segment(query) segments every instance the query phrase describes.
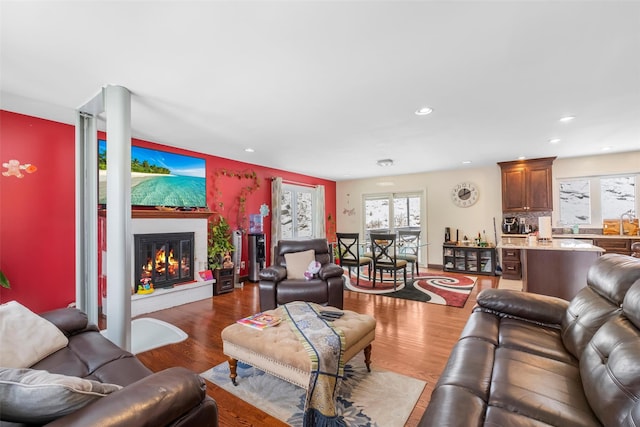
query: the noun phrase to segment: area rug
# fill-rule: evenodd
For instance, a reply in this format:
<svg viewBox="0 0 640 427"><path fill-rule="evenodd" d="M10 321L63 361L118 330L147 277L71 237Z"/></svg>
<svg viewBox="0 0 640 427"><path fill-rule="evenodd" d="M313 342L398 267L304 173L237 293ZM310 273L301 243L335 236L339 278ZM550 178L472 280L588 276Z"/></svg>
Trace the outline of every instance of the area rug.
<svg viewBox="0 0 640 427"><path fill-rule="evenodd" d="M393 281L385 277L382 283L376 282L375 289L366 276L361 276L358 286L354 272L350 277L345 274L344 279L345 288L351 291L384 295L388 297L412 300L456 307L460 308L464 306L477 280L477 277L446 273L432 274L423 274L417 277L413 281L409 280L407 284L400 282L394 292Z"/></svg>
<svg viewBox="0 0 640 427"><path fill-rule="evenodd" d="M362 352L345 365L345 378L338 393L337 413L349 427L368 426L403 427L426 385L424 381L387 371L376 369L374 359L371 373L367 372ZM237 386L233 385L229 377L229 363L225 362L204 372L201 376L270 415L292 426L302 426L303 409L306 391L303 389L239 361L237 369Z"/></svg>
<svg viewBox="0 0 640 427"><path fill-rule="evenodd" d="M133 320L131 324L131 353L137 354L167 345L177 343L185 340L189 337L184 331L169 323L153 318L139 318ZM107 329L100 332L107 337Z"/></svg>
<svg viewBox="0 0 640 427"><path fill-rule="evenodd" d="M353 291L366 293L379 294L386 294L394 292L394 284L393 275L387 272L383 274L382 283L380 280L380 276L379 271L376 277L375 287L373 287L373 280L369 280L366 270L360 272L360 277L358 282L355 268L349 276L348 268L343 268L345 273L343 277L345 281L344 283L346 288ZM401 290L405 287L403 271L399 271L397 274L395 286L395 291ZM408 281L410 281L410 272L408 275Z"/></svg>

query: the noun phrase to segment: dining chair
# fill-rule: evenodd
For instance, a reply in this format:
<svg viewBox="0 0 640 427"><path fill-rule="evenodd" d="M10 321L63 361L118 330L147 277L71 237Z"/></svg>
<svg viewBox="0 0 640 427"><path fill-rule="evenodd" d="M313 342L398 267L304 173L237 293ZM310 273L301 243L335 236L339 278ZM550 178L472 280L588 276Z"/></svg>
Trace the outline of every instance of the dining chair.
<svg viewBox="0 0 640 427"><path fill-rule="evenodd" d="M371 240L371 234L386 234L390 233L390 229L370 229L365 231L364 255L365 256L373 259L373 246Z"/></svg>
<svg viewBox="0 0 640 427"><path fill-rule="evenodd" d="M416 271L419 273L418 253L420 245L420 230L415 231L407 230L398 230L398 253L397 258L404 260L411 264L411 276L414 280Z"/></svg>
<svg viewBox="0 0 640 427"><path fill-rule="evenodd" d="M359 233L336 233L338 248L338 257L341 266L348 267L350 277L353 266L356 268L357 278L357 284L359 287L360 267L363 266L368 266L368 277L371 281L372 258L360 255Z"/></svg>
<svg viewBox="0 0 640 427"><path fill-rule="evenodd" d="M377 271L380 271L380 281L382 284L383 278L383 271L393 272L394 290L397 288L397 270L403 270L405 284L407 280L407 260L402 260L397 258L397 238L395 234L381 233L370 233L373 257L373 287L375 287Z"/></svg>

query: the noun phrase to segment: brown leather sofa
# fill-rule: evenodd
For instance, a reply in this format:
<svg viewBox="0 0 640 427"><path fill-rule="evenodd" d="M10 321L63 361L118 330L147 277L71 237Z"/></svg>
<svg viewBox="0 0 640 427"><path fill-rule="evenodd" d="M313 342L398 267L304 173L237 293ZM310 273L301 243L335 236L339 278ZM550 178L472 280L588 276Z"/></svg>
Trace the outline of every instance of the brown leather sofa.
<svg viewBox="0 0 640 427"><path fill-rule="evenodd" d="M275 263L259 272L259 285L260 307L261 311L273 309L280 305L299 300L336 307L343 309L343 281L342 276L344 272L341 267L333 263L333 257L326 239L294 240L280 240L275 249ZM287 266L285 254L303 252L311 249L315 251L315 259L322 265L316 277L310 280L291 278L287 276Z"/></svg>
<svg viewBox="0 0 640 427"><path fill-rule="evenodd" d="M124 386L122 389L93 402L75 412L50 422L46 426L99 426L103 427L184 426L213 427L218 425L218 411L215 401L206 395L206 385L200 376L184 368L174 367L154 374L133 355L117 346L103 336L95 325L88 323L86 314L74 308L66 308L40 314L60 329L69 339L69 344L29 368ZM22 426L26 424L2 421L0 426Z"/></svg>
<svg viewBox="0 0 640 427"><path fill-rule="evenodd" d="M640 426L640 260L626 255L608 254L601 256L588 271L587 284L570 302L556 298L516 291L491 289L482 291L477 298L477 304L464 329L432 394L430 403L420 422L420 426L563 426Z"/></svg>

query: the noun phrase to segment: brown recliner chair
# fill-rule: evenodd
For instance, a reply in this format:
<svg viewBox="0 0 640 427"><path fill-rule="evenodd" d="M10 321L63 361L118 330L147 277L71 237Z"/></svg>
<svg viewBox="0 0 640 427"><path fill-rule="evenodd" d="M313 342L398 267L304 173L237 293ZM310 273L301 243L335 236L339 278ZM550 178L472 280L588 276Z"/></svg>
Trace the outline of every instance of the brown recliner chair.
<svg viewBox="0 0 640 427"><path fill-rule="evenodd" d="M273 309L280 305L295 301L306 301L343 309L343 269L334 263L327 240L322 238L320 239L298 240L280 240L275 248L275 257L274 264L260 271L259 276L259 285L260 307L261 311ZM315 260L322 264L319 272L312 279L288 277L286 255L308 251L312 249L315 253Z"/></svg>

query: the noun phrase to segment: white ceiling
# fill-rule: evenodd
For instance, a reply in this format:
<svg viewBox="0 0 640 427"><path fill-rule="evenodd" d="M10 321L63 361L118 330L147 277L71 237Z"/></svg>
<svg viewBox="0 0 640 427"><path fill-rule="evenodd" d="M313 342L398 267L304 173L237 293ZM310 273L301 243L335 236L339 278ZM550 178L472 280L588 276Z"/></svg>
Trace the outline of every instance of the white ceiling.
<svg viewBox="0 0 640 427"><path fill-rule="evenodd" d="M388 1L217 1L4 1L0 2L1 28L1 109L74 124L74 111L108 84L126 86L132 93L132 128L136 138L256 164L334 180L463 168L462 160L472 160L471 168L525 156L529 158L550 156L569 157L589 155L640 149L640 1L416 1L410 2ZM413 112L424 104L433 107L433 115L419 117ZM376 159L393 158L395 165L384 169L376 165ZM566 114L577 116L573 122L561 123L557 120ZM550 145L549 138L561 138L560 144Z"/></svg>

